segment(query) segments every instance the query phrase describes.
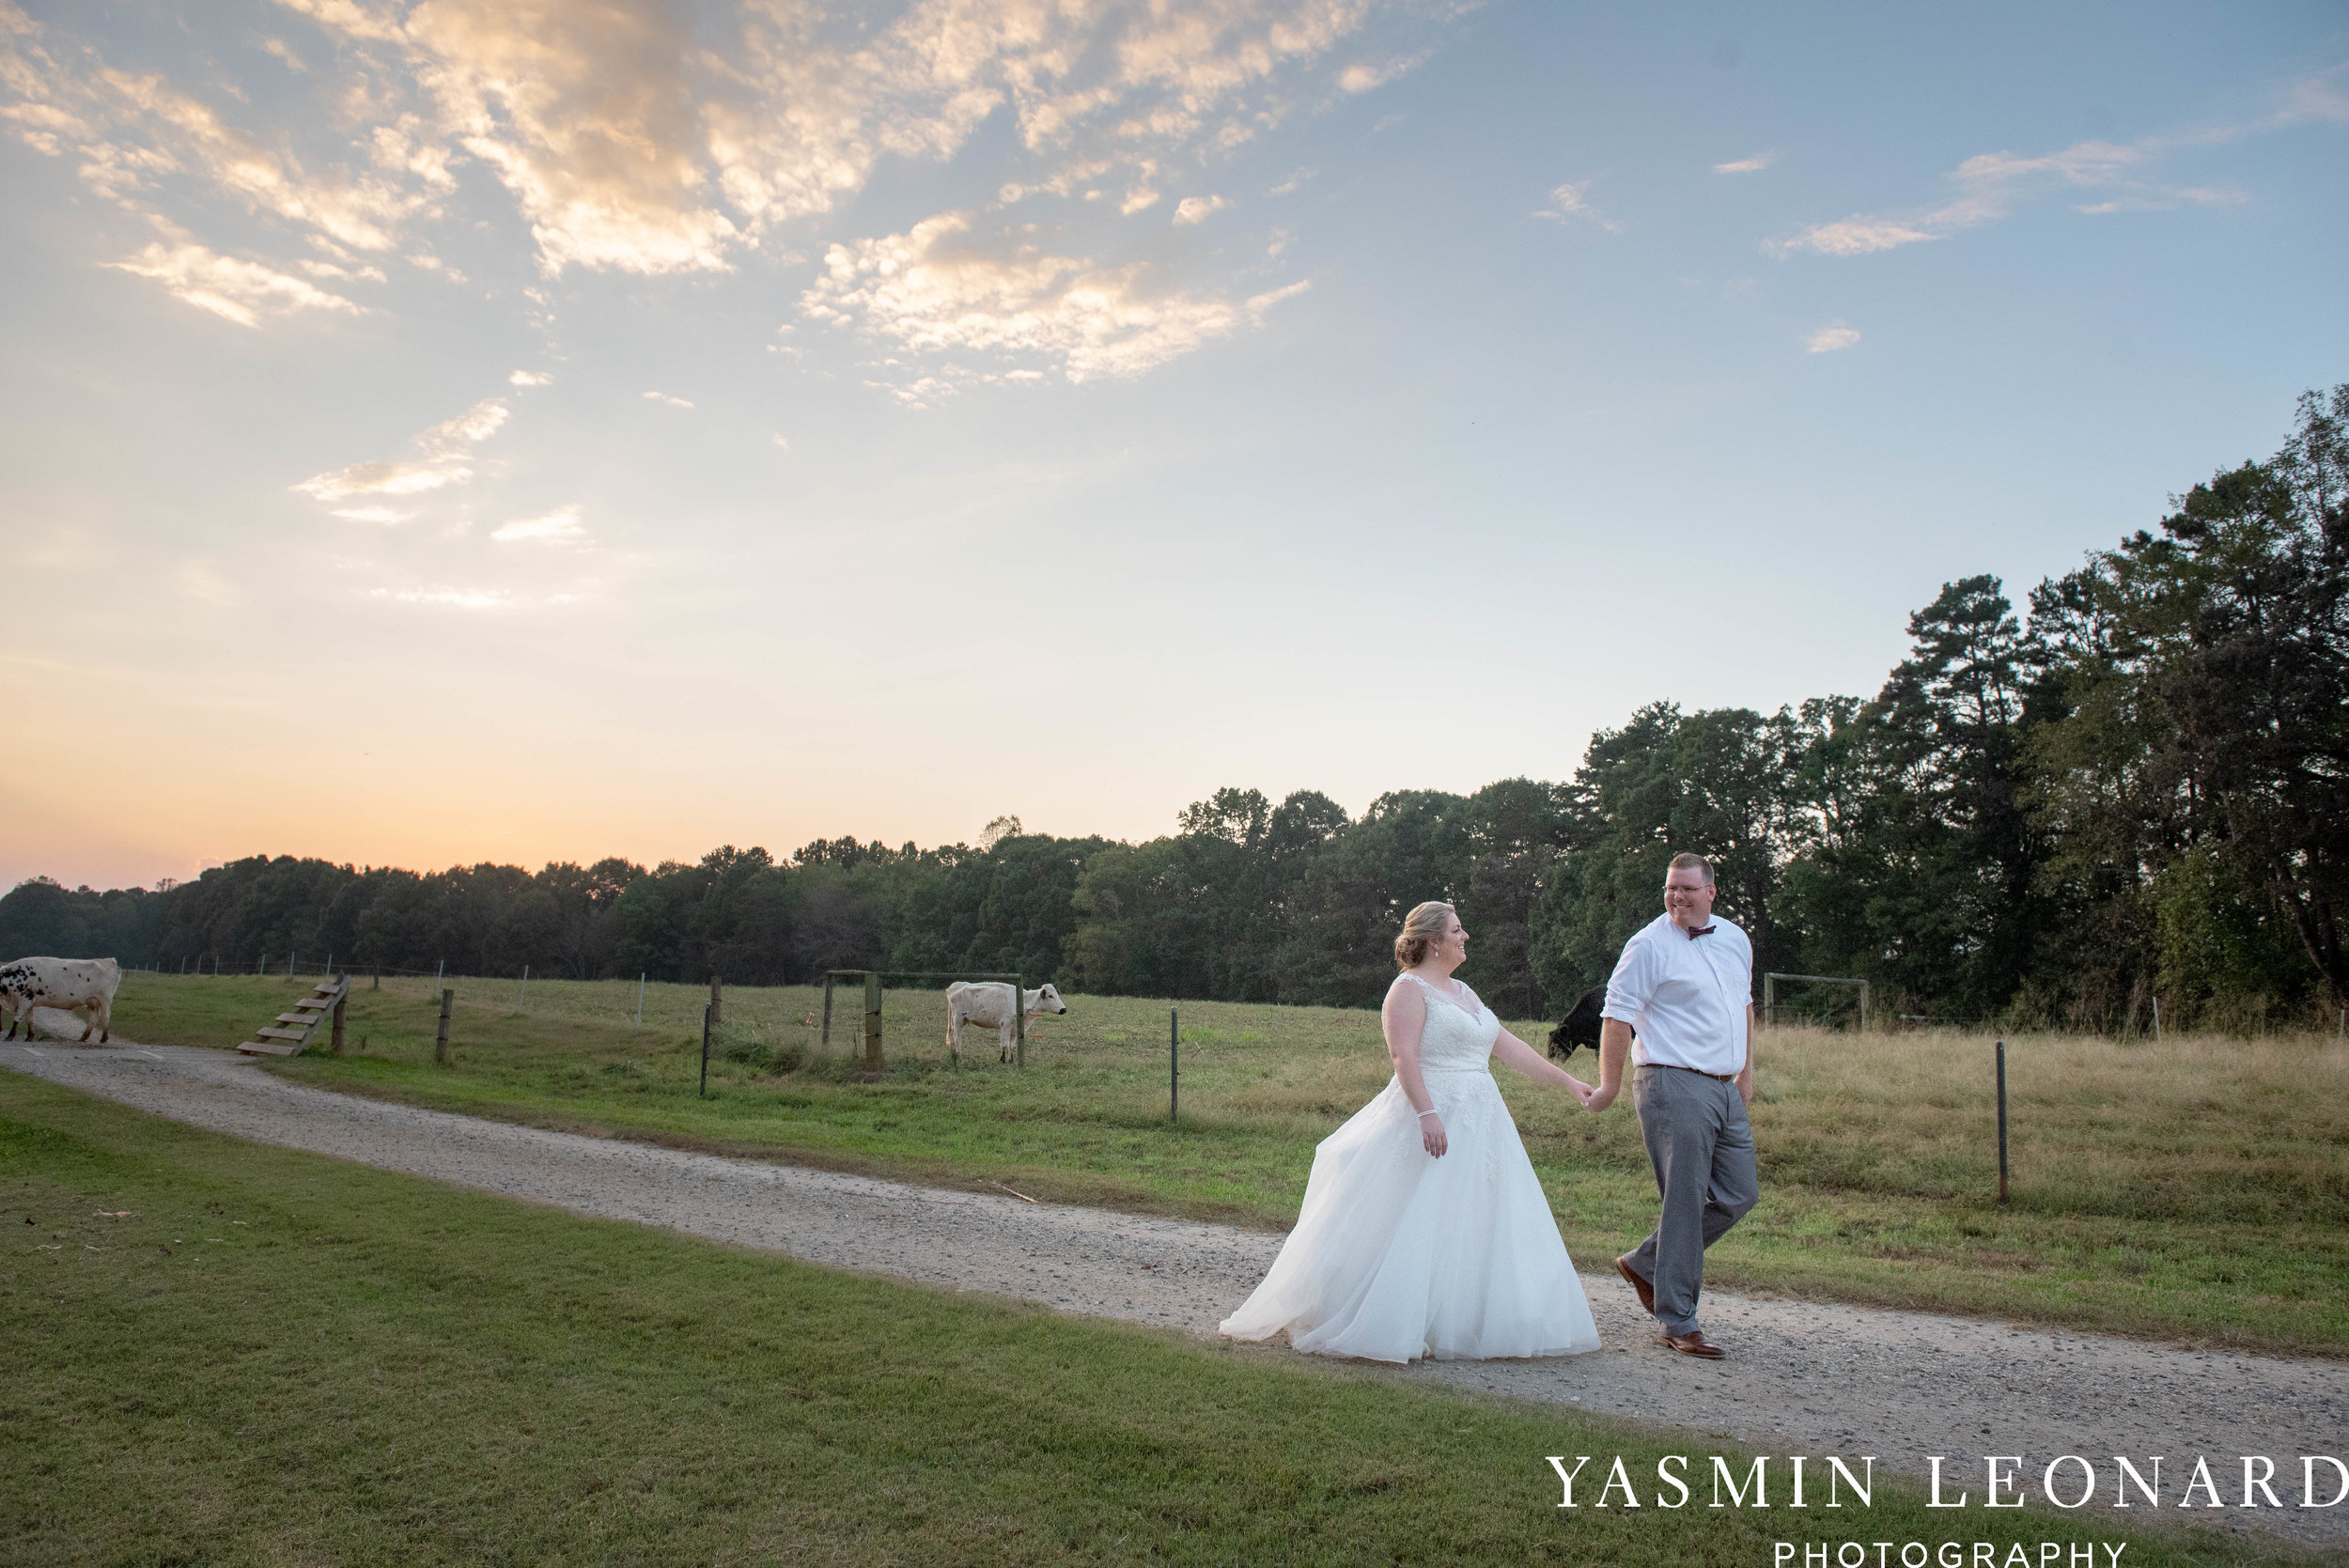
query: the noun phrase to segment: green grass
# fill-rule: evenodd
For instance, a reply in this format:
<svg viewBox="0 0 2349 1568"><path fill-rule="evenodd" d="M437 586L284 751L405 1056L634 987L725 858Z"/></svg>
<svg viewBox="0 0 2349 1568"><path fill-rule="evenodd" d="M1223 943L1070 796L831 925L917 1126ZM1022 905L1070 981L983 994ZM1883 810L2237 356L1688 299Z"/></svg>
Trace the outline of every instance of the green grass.
<svg viewBox="0 0 2349 1568"><path fill-rule="evenodd" d="M1991 1040L1951 1032L1875 1037L1782 1030L1764 1036L1753 1117L1763 1167L1763 1204L1709 1255L1707 1281L1723 1288L1965 1312L2253 1349L2338 1355L2349 1349L2349 1054L2325 1039L2170 1039L2158 1048L2048 1034L2011 1042L2013 1201L1997 1205ZM728 991L708 1100L696 1096L702 989L649 986L643 1030L632 1027L633 985L534 981L521 1014L512 983L460 982L453 1063L434 1065L428 982L354 991L344 1057L307 1056L272 1069L348 1091L545 1126L954 1185L1003 1183L1034 1196L1280 1228L1294 1219L1315 1143L1375 1092L1390 1073L1374 1013L1186 1002L1181 1126L1167 1125L1165 1003L1083 996L1038 1025L1024 1071L997 1065L991 1036L956 1065L946 1060L939 993L888 992L889 1075L874 1085L856 1082L857 997L841 995L832 1055L817 1048L817 993L802 987ZM1504 1070L1500 1075L1573 1254L1598 1269L1653 1223L1654 1190L1629 1106L1595 1117ZM291 981L128 976L116 1017L127 1037L160 1043L230 1045L296 993Z"/></svg>
<svg viewBox="0 0 2349 1568"><path fill-rule="evenodd" d="M2172 1530L2139 1532L2037 1508L2008 1515L1928 1514L1914 1488L1879 1476L1873 1509L1837 1514L1707 1510L1562 1510L1544 1455L1592 1453L1650 1479L1662 1453L1691 1452L1701 1477L1715 1445L1586 1415L1406 1388L1397 1378L843 1274L229 1139L150 1117L14 1074L0 1077L0 1560L11 1563L795 1563L800 1564L1362 1563L1765 1564L1775 1539L2027 1543L2122 1540L2135 1566L2308 1561L2290 1548Z"/></svg>

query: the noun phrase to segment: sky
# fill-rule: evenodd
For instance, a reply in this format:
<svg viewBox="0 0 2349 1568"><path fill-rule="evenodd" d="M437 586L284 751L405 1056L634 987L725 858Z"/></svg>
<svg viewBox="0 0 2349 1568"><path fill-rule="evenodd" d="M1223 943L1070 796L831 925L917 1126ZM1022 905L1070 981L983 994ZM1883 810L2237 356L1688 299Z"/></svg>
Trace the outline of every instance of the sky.
<svg viewBox="0 0 2349 1568"><path fill-rule="evenodd" d="M2349 380L2349 8L2330 4L1586 7L1549 0L935 0L859 6L801 0L0 2L0 526L11 613L0 647L13 741L0 774L0 878L141 886L256 852L408 865L697 857L716 845L973 841L1003 813L1036 831L1149 838L1221 785L1321 790L1358 813L1382 791L1570 777L1592 736L1652 701L1761 708L1876 689L1941 582L1989 571L2015 594L2161 517L2170 495L2281 444L2299 392Z"/></svg>

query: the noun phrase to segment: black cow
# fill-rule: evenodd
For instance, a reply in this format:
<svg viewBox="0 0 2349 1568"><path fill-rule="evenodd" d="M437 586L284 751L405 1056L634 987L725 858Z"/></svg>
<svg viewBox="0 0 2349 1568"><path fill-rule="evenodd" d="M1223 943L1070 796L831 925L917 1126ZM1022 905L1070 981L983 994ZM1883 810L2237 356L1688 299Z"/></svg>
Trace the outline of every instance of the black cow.
<svg viewBox="0 0 2349 1568"><path fill-rule="evenodd" d="M1599 1044L1606 988L1602 986L1589 989L1579 997L1563 1020L1555 1027L1549 1035L1548 1053L1551 1058L1563 1061L1570 1057L1579 1047L1588 1047L1595 1052Z"/></svg>

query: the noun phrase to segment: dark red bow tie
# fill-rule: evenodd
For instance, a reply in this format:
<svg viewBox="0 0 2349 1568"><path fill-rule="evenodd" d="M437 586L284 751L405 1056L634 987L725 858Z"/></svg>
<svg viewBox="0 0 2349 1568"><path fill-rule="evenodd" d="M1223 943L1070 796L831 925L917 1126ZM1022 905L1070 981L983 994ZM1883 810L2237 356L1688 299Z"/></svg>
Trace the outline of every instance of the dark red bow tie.
<svg viewBox="0 0 2349 1568"><path fill-rule="evenodd" d="M1692 940L1697 938L1713 934L1717 928L1712 925L1688 931L1688 937Z"/></svg>

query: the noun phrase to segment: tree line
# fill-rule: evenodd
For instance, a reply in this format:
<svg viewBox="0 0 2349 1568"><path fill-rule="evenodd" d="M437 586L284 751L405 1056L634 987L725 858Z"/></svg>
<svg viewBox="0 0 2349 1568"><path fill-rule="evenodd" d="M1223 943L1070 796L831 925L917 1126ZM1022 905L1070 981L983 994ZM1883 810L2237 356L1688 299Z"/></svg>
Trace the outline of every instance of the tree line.
<svg viewBox="0 0 2349 1568"><path fill-rule="evenodd" d="M1711 855L1722 886L1719 908L1752 934L1758 969L1869 978L1884 1009L1920 1017L2139 1029L2157 996L2169 1019L2246 1029L2349 1003L2349 384L2303 397L2282 449L2196 486L2158 522L2030 590L2020 613L1996 576L1954 581L1909 618L1910 649L1874 697L1823 696L1771 713L1654 703L1596 736L1569 781L1503 780L1469 794L1401 789L1354 817L1325 795L1225 788L1182 811L1174 832L1139 844L1028 833L1003 817L975 847L815 841L785 858L724 846L695 862L477 865L427 874L259 855L155 892L22 884L0 900L0 949L250 969L266 955L336 953L348 966L461 971L785 984L839 968L1017 971L1086 992L1341 1005L1374 1005L1387 984L1389 939L1412 903L1449 897L1473 936L1465 976L1505 1014L1553 1014L1605 976L1626 936L1657 913L1665 861L1682 847Z"/></svg>

